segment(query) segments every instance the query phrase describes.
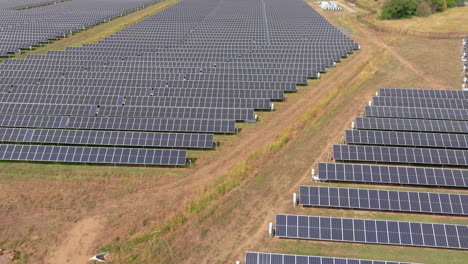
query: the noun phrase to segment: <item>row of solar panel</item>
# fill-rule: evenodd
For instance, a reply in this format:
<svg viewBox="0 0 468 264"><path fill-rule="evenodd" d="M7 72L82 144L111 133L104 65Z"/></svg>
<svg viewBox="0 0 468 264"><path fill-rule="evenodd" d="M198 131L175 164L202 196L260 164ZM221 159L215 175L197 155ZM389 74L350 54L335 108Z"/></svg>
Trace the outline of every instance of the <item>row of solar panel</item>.
<svg viewBox="0 0 468 264"><path fill-rule="evenodd" d="M148 97L152 96L160 98L167 97L220 98L264 99L281 101L285 99L284 92L279 90L241 89L235 89L227 88L223 89L197 88L129 88L123 86L119 87L87 86L77 86L55 85L51 86L41 85L2 86L0 84L0 92L13 94L16 96L43 94L47 94L51 96L56 95L73 95L83 97L90 96L92 97L102 95L106 97L112 97L118 94L122 94L128 97Z"/></svg>
<svg viewBox="0 0 468 264"><path fill-rule="evenodd" d="M428 98L406 97L387 97L377 96L373 98L372 104L375 106L400 107L408 107L431 108L443 108L464 109L468 109L468 102L463 99L458 99L432 98Z"/></svg>
<svg viewBox="0 0 468 264"><path fill-rule="evenodd" d="M459 166L464 167L468 166L468 150L443 149L421 148L391 147L368 146L358 145L333 145L333 156L335 160L340 161L380 162L385 163L412 164L421 164Z"/></svg>
<svg viewBox="0 0 468 264"><path fill-rule="evenodd" d="M214 108L251 108L261 110L271 110L271 105L268 99L257 98L253 99L204 97L175 97L135 96L102 96L80 95L54 95L34 93L35 94L17 93L11 93L7 94L0 94L0 102L5 103L49 104L91 105L112 105L168 107L191 107Z"/></svg>
<svg viewBox="0 0 468 264"><path fill-rule="evenodd" d="M439 90L417 89L406 89L386 88L379 89L379 96L394 97L404 97L427 98L433 98L437 99L441 98L454 99L468 99L468 91L452 90Z"/></svg>
<svg viewBox="0 0 468 264"><path fill-rule="evenodd" d="M412 185L465 188L468 188L468 170L419 167L386 166L376 165L346 164L331 163L318 163L318 175L313 176L322 181L341 182L367 183L374 184Z"/></svg>
<svg viewBox="0 0 468 264"><path fill-rule="evenodd" d="M468 121L437 120L408 119L380 118L357 117L356 122L356 128L360 130L380 130L403 131L412 131L431 132L454 133L468 133Z"/></svg>
<svg viewBox="0 0 468 264"><path fill-rule="evenodd" d="M456 120L468 120L468 110L464 109L437 108L431 108L409 107L396 107L374 106L366 106L365 111L366 116L371 117L380 117L401 118L424 119Z"/></svg>
<svg viewBox="0 0 468 264"><path fill-rule="evenodd" d="M32 78L4 78L1 84L5 87L13 88L18 86L23 87L27 85L64 86L84 86L107 87L147 88L152 87L160 87L162 80L132 79L80 79L44 78L40 79ZM228 89L238 89L249 90L253 89L262 90L279 90L285 92L293 92L297 91L296 84L284 82L272 82L272 83L260 81L258 82L250 81L210 81L206 80L202 81L193 81L187 80L183 81L177 80L172 80L166 83L165 88L181 88ZM126 94L117 94L123 96ZM3 92L8 92L8 89Z"/></svg>
<svg viewBox="0 0 468 264"><path fill-rule="evenodd" d="M429 247L459 249L468 249L468 226L462 225L439 224L411 222L376 220L339 218L332 217L290 215L284 215L280 214L276 215L275 236L283 238L307 239L346 242L399 245L408 246Z"/></svg>
<svg viewBox="0 0 468 264"><path fill-rule="evenodd" d="M443 214L462 215L468 215L468 195L456 194L398 191L361 189L326 187L306 186L300 186L300 190L299 203L306 206L330 207L388 211L395 211L419 213Z"/></svg>
<svg viewBox="0 0 468 264"><path fill-rule="evenodd" d="M232 120L215 120L193 119L167 119L145 118L130 118L108 117L79 117L57 116L21 115L0 115L0 127L35 128L81 129L96 130L116 130L139 131L186 132L209 133L216 133L229 134L236 133L235 122Z"/></svg>
<svg viewBox="0 0 468 264"><path fill-rule="evenodd" d="M71 73L49 72L39 73L41 72L5 72L5 76L0 76L4 79L3 83L28 84L37 83L38 79L55 79L49 81L67 81L84 79L90 81L103 79L114 80L175 80L184 81L188 80L193 81L226 81L249 82L255 83L256 82L281 82L290 83L298 85L307 85L307 77L314 78L318 76L316 73L314 76L294 75L256 74L258 75L244 74L193 74L189 73L185 74L145 73L141 73L137 72L133 73L116 73L112 72L108 73L92 72L77 72Z"/></svg>
<svg viewBox="0 0 468 264"><path fill-rule="evenodd" d="M199 119L226 120L247 121L251 122L256 120L253 109L233 108L208 108L186 107L161 107L139 106L114 106L106 105L98 107L94 105L76 105L54 104L36 104L14 103L2 103L0 106L0 114L38 115L54 115L77 116L92 116L115 117L132 117L136 118L141 117L164 118L185 119Z"/></svg>
<svg viewBox="0 0 468 264"><path fill-rule="evenodd" d="M16 145L0 144L0 160L15 161L53 162L79 163L104 164L150 165L168 165L185 166L187 159L187 150L182 150L131 148L88 147L58 146Z"/></svg>
<svg viewBox="0 0 468 264"><path fill-rule="evenodd" d="M341 258L331 257L315 256L293 255L273 253L251 252L246 252L245 257L245 264L416 264L412 263L389 261L369 260L359 259Z"/></svg>
<svg viewBox="0 0 468 264"><path fill-rule="evenodd" d="M445 148L468 149L468 135L464 134L425 133L407 132L381 131L351 130L345 130L345 139L347 144L370 145L403 146L422 147Z"/></svg>
<svg viewBox="0 0 468 264"><path fill-rule="evenodd" d="M78 145L121 146L152 147L185 148L191 148L210 149L214 147L214 142L213 135L207 134L173 133L126 132L124 131L106 131L84 130L71 130L35 129L13 128L0 128L0 142L7 143L15 142L16 143L42 143L55 144Z"/></svg>

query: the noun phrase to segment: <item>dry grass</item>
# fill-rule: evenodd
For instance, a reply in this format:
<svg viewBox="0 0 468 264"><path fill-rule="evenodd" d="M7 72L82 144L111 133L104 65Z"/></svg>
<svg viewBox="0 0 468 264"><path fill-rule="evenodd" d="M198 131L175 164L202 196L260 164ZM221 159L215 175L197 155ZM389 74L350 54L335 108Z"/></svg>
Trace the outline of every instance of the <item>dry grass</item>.
<svg viewBox="0 0 468 264"><path fill-rule="evenodd" d="M439 13L436 13L427 17L412 17L407 19L393 20L379 20L373 21L376 25L392 29L392 28L396 31L423 32L448 33L453 32L468 33L468 23L466 22L468 14L468 7L458 7L454 8L451 8Z"/></svg>

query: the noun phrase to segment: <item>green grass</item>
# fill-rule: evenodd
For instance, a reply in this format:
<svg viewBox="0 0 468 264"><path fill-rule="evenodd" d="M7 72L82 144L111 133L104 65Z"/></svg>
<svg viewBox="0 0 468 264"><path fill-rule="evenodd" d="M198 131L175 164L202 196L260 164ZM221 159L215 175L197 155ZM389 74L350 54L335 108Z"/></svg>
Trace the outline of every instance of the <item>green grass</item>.
<svg viewBox="0 0 468 264"><path fill-rule="evenodd" d="M387 28L397 32L405 31L412 32L420 32L443 33L459 32L468 34L468 23L466 23L466 18L468 15L468 6L460 7L451 8L439 13L436 13L427 17L413 17L405 19L393 20L377 20L373 22L378 26Z"/></svg>
<svg viewBox="0 0 468 264"><path fill-rule="evenodd" d="M91 180L101 178L122 177L124 178L138 176L149 177L169 175L173 173L173 169L151 167L147 167L99 166L74 165L62 164L52 164L9 162L0 162L0 184L4 184L24 181L44 179L45 180L57 180L57 181L69 179L78 180ZM178 169L181 174L187 169Z"/></svg>

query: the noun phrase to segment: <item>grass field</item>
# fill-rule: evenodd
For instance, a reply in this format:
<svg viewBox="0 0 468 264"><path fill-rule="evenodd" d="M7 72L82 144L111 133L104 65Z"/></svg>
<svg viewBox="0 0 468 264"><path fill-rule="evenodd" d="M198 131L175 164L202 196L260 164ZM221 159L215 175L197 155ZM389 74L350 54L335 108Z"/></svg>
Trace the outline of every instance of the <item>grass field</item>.
<svg viewBox="0 0 468 264"><path fill-rule="evenodd" d="M390 29L392 29L396 32L402 31L415 32L449 33L453 32L468 33L468 23L466 23L468 12L468 6L451 8L439 13L436 13L427 17L413 17L405 19L395 20L375 20L373 21L376 25Z"/></svg>
<svg viewBox="0 0 468 264"><path fill-rule="evenodd" d="M324 209L292 208L291 196L301 184L331 185L310 182L309 171L318 162L325 161L332 145L338 142L346 129L380 87L397 87L458 89L460 81L454 70L459 68L459 39L438 40L373 32L357 21L354 13L321 12L336 25L343 26L352 31L351 37L361 44L362 49L326 73L321 80L313 80L296 94L288 94L287 102L277 103L276 113L260 112L260 121L254 124L239 124L243 131L239 134L215 137L222 144L216 151L190 151L190 156L198 159L192 168L181 169L67 165L0 162L0 209L5 217L0 218L0 248L18 249L22 254L17 263L53 263L54 252L63 252L65 256L57 256L66 264L71 256L81 264L93 253L100 250L110 250L114 263L232 263L243 258L244 251L252 250L313 255L321 255L435 263L466 263L468 252L450 250L273 239L268 238L267 223L274 220L275 213L285 213L431 222L468 224L466 218L441 216ZM94 42L176 1L168 0L159 4L98 26L74 36L33 51L35 53ZM415 188L340 184L345 187L410 190ZM464 191L439 189L443 192L468 192ZM416 188L424 191L435 191L430 188Z"/></svg>

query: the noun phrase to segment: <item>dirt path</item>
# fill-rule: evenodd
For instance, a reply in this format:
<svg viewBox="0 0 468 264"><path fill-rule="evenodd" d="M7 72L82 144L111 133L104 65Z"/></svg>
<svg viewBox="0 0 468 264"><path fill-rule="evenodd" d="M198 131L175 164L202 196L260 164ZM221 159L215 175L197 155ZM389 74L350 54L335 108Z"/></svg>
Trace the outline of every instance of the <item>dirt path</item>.
<svg viewBox="0 0 468 264"><path fill-rule="evenodd" d="M101 231L105 222L103 218L99 216L87 218L78 222L66 233L66 237L63 243L53 250L50 255L46 260L48 264L81 264L86 263L91 256L95 253L95 249L92 246L98 236L103 235Z"/></svg>

